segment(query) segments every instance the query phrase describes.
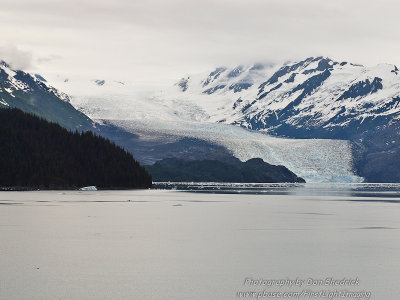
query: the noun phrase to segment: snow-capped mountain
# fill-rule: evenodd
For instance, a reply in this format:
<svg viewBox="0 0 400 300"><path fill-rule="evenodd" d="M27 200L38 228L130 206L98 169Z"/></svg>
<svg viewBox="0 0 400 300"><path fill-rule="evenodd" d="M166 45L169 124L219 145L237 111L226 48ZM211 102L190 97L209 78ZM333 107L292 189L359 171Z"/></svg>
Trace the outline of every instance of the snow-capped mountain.
<svg viewBox="0 0 400 300"><path fill-rule="evenodd" d="M26 112L33 113L50 121L56 122L65 127L74 130L86 130L92 128L92 121L82 113L76 110L70 103L70 99L68 95L49 85L43 77L38 74L32 75L20 70L13 70L5 61L0 61L0 108L18 108Z"/></svg>
<svg viewBox="0 0 400 300"><path fill-rule="evenodd" d="M351 145L348 141L343 141L278 138L237 126L221 123L217 117L223 105L232 106L231 97L225 97L215 93L193 93L194 86L187 89L185 93L180 92L184 82L168 90L151 95L141 96L135 91L134 85L130 82L119 83L109 78L98 79L102 85L92 79L80 80L71 77L66 83L61 75L54 84L71 95L71 103L93 119L101 123L110 124L133 134L139 138L125 138L115 141L130 150L139 161L150 163L169 156L182 157L192 156L193 149L208 148L209 157L214 150L212 145L216 145L243 161L253 158L261 158L268 163L285 166L308 181L342 181L358 182L363 180L354 173ZM251 79L261 81L274 71L275 66L259 64L249 68ZM245 70L237 68L227 73L230 78L239 78ZM218 73L210 75L208 83L210 86ZM239 91L242 86L238 84L231 89ZM197 141L202 141L200 148ZM197 152L195 157L200 157ZM206 81L201 85L207 85ZM110 134L109 138L114 139Z"/></svg>
<svg viewBox="0 0 400 300"><path fill-rule="evenodd" d="M312 57L298 62L289 62L282 65L265 64L241 65L232 68L220 67L204 74L187 75L168 89L152 94L139 93L140 86L127 82L103 78L93 79L66 79L62 76L49 81L54 86L72 96L71 103L93 118L102 119L138 120L149 119L172 121L194 121L231 124L279 135L297 138L340 138L349 139L373 127L386 125L400 119L400 70L394 65L386 64L370 67L344 62L338 62L322 57Z"/></svg>
<svg viewBox="0 0 400 300"><path fill-rule="evenodd" d="M346 62L338 62L322 57L312 57L302 61L286 63L280 66L274 66L258 64L251 66L240 66L233 68L219 67L207 74L185 76L169 91L160 96L179 102L184 101L194 103L207 121L227 123L276 135L297 138L327 138L351 140L355 171L369 182L385 182L400 181L400 176L396 168L400 163L400 71L397 66L383 63L372 68Z"/></svg>
<svg viewBox="0 0 400 300"><path fill-rule="evenodd" d="M1 88L2 98L6 98L8 96L15 98L18 93L26 93L33 92L38 89L39 89L47 93L52 93L60 99L66 102L70 102L68 95L58 90L47 84L45 79L39 74L34 74L34 76L21 70L13 70L5 61L0 61L0 68ZM2 104L7 106L6 100L2 100Z"/></svg>
<svg viewBox="0 0 400 300"><path fill-rule="evenodd" d="M230 68L220 67L205 75L185 76L174 87L181 92L166 96L180 99L187 98L208 112L209 120L242 126L248 128L294 137L348 138L350 132L367 129L373 126L383 125L400 118L400 71L395 65L383 64L370 68L345 62L336 62L324 57L310 58L299 62L287 63L282 66L267 66L260 64ZM206 109L202 103L214 102L213 109Z"/></svg>
<svg viewBox="0 0 400 300"><path fill-rule="evenodd" d="M264 64L241 65L234 67L220 67L203 74L188 75L161 92L146 94L137 93L140 87L128 81L121 82L111 78L73 78L44 76L52 85L70 95L71 104L95 120L121 128L137 137L129 142L121 138L118 142L133 152L139 150L146 162L161 159L165 143L178 146L184 138L192 138L223 147L242 160L259 157L272 164L282 164L308 181L360 181L362 176L369 182L382 181L391 182L400 180L400 174L392 167L400 164L400 106L400 71L396 66L387 64L370 67L344 62L337 62L323 56L280 65ZM189 148L182 148L179 155ZM271 134L281 138L271 138Z"/></svg>

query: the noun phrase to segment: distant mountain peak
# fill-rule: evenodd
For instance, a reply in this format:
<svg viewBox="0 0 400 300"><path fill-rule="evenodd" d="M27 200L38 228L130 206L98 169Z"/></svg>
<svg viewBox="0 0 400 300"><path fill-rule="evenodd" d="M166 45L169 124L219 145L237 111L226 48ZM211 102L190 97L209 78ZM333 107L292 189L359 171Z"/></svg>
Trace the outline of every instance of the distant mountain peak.
<svg viewBox="0 0 400 300"><path fill-rule="evenodd" d="M185 99L189 97L195 99L194 104L202 108L203 112L208 112L209 119L225 123L239 125L247 128L296 137L298 132L302 132L299 136L308 136L317 129L324 138L335 132L343 132L344 128L349 127L361 128L360 124L367 119L375 120L400 118L400 108L393 104L400 93L400 72L396 65L382 64L372 67L365 67L361 65L347 62L337 62L328 57L318 56L296 61L288 61L281 65L268 65L259 63L250 65L238 65L232 68L224 67L219 67L207 74L187 76L177 83L180 92L185 94ZM206 100L209 96L210 101Z"/></svg>
<svg viewBox="0 0 400 300"><path fill-rule="evenodd" d="M99 86L103 86L105 84L105 80L97 79L93 81L95 82L94 83L98 85Z"/></svg>
<svg viewBox="0 0 400 300"><path fill-rule="evenodd" d="M187 90L189 81L190 80L190 76L186 76L186 77L181 78L181 80L175 84L180 88L180 89L183 93L184 92Z"/></svg>
<svg viewBox="0 0 400 300"><path fill-rule="evenodd" d="M0 66L7 67L5 68L10 68L10 64L9 66L5 61L1 60L0 61Z"/></svg>
<svg viewBox="0 0 400 300"><path fill-rule="evenodd" d="M49 85L45 79L40 74L32 74L19 70L13 70L7 62L1 61L0 64L0 108L18 108L29 113L33 113L51 121L56 122L67 128L74 129L89 129L92 125L92 121L83 114L75 110L70 103L70 99L68 95Z"/></svg>
<svg viewBox="0 0 400 300"><path fill-rule="evenodd" d="M34 74L36 78L42 81L43 82L47 82L47 80L39 74Z"/></svg>

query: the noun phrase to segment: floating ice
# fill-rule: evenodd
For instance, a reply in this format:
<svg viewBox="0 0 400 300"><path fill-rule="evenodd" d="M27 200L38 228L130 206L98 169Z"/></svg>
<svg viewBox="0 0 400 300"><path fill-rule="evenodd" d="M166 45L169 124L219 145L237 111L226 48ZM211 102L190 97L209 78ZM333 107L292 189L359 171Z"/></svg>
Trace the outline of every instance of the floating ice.
<svg viewBox="0 0 400 300"><path fill-rule="evenodd" d="M97 191L97 187L95 186L88 186L80 188L81 191Z"/></svg>

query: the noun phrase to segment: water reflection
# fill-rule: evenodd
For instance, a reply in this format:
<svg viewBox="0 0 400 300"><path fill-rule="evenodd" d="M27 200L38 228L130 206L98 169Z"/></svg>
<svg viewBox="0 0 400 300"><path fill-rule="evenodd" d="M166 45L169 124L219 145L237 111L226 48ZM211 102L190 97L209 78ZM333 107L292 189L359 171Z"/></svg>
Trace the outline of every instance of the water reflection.
<svg viewBox="0 0 400 300"><path fill-rule="evenodd" d="M245 194L286 195L309 196L338 196L370 198L399 198L399 200L386 200L395 203L400 202L400 184L396 183L378 183L374 184L366 183L280 183L240 183L188 182L184 183L168 182L157 182L153 185L155 189L184 191L187 192L225 194ZM363 199L353 199L350 201L374 201Z"/></svg>

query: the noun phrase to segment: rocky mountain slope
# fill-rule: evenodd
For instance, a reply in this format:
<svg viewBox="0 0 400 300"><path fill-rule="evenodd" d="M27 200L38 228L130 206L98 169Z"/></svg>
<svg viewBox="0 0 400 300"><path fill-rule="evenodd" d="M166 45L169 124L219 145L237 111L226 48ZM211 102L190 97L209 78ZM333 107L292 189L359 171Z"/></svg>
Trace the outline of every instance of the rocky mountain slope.
<svg viewBox="0 0 400 300"><path fill-rule="evenodd" d="M209 111L209 118L214 121L237 125L270 133L298 138L352 138L375 127L395 123L400 119L400 71L395 65L383 64L370 68L345 62L337 62L323 57L311 58L299 62L287 63L280 67L264 65L240 66L233 68L217 68L206 76L186 76L175 85L181 92L170 97L197 97L199 103L201 98L211 98L218 103L216 111Z"/></svg>
<svg viewBox="0 0 400 300"><path fill-rule="evenodd" d="M93 122L84 114L76 110L70 103L69 97L65 94L47 84L46 80L41 76L37 74L33 75L20 70L13 70L5 61L0 61L0 108L17 108L29 113L35 114L47 120L55 122L71 130L80 130L78 131L88 130L93 128Z"/></svg>
<svg viewBox="0 0 400 300"><path fill-rule="evenodd" d="M354 167L358 174L371 182L399 182L400 178L397 168L400 164L400 71L396 65L383 64L370 68L346 62L338 62L323 57L311 58L298 62L287 63L282 66L257 65L249 66L239 66L231 69L220 67L206 75L185 76L174 86L179 92L172 92L169 97L177 99L188 99L203 107L202 103L214 102L213 109L207 112L209 121L227 123L276 135L294 138L321 138L350 140L353 145Z"/></svg>

